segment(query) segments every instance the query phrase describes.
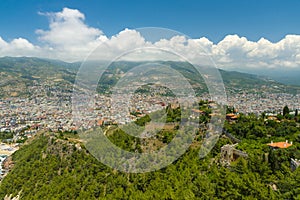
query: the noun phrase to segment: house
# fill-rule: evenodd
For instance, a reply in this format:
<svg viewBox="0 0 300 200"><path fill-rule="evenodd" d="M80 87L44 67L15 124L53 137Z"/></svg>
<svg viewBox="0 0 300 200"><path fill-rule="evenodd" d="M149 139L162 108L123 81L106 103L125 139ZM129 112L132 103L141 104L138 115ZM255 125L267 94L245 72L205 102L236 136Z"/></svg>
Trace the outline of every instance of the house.
<svg viewBox="0 0 300 200"><path fill-rule="evenodd" d="M291 146L292 146L292 142L288 143L288 140L284 141L286 142L278 142L274 143L272 140L271 143L267 144L270 148L274 149L278 149L278 148L282 149L287 148Z"/></svg>
<svg viewBox="0 0 300 200"><path fill-rule="evenodd" d="M104 124L104 120L97 120L97 126L102 126Z"/></svg>
<svg viewBox="0 0 300 200"><path fill-rule="evenodd" d="M238 115L237 115L233 113L228 113L230 114L226 114L226 119L229 120L237 120L238 119Z"/></svg>

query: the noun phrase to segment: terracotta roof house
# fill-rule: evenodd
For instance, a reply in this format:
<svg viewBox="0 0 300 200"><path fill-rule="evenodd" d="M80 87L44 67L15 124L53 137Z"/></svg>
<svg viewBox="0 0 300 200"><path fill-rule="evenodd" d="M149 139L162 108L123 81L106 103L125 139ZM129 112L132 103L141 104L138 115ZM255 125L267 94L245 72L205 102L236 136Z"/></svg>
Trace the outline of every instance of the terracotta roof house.
<svg viewBox="0 0 300 200"><path fill-rule="evenodd" d="M289 144L287 140L286 142L278 142L274 143L272 142L268 144L267 145L273 148L281 148L281 149L290 147L291 145L292 147L292 142L290 143Z"/></svg>

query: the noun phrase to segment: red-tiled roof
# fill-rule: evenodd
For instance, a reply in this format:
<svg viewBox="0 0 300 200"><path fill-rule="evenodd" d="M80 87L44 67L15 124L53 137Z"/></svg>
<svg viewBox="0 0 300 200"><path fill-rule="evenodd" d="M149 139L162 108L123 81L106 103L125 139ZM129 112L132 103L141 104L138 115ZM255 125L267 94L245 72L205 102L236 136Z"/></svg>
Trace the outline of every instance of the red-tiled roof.
<svg viewBox="0 0 300 200"><path fill-rule="evenodd" d="M233 113L229 113L225 115L228 117L232 117L236 115Z"/></svg>
<svg viewBox="0 0 300 200"><path fill-rule="evenodd" d="M280 148L287 148L291 146L292 146L292 144L285 142L277 142L275 143L271 143L267 144L268 146Z"/></svg>

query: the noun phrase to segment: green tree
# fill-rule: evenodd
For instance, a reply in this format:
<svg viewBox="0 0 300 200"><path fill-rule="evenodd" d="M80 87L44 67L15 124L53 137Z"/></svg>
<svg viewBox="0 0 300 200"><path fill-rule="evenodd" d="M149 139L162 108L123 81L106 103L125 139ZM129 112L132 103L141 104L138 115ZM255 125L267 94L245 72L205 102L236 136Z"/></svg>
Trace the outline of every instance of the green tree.
<svg viewBox="0 0 300 200"><path fill-rule="evenodd" d="M285 107L284 105L283 112L283 116L285 116L286 117L289 113L289 109L287 105Z"/></svg>

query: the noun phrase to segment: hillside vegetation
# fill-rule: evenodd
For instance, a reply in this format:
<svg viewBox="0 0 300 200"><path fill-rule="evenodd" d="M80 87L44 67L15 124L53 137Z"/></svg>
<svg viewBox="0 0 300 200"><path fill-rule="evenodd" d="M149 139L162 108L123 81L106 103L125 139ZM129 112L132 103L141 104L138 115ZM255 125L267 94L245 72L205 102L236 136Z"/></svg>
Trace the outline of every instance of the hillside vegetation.
<svg viewBox="0 0 300 200"><path fill-rule="evenodd" d="M225 129L235 137L239 138L241 141L236 148L248 153L247 159L240 157L228 166L220 165L220 150L223 145L233 143L229 138L223 135L208 156L203 159L199 159L199 150L204 132L200 131L195 139L193 144L185 154L172 164L160 170L148 173L134 174L119 172L102 164L90 154L80 142L77 134L63 133L59 134L45 133L39 135L13 155L14 166L12 170L4 179L0 186L0 199L9 194L16 196L21 190L21 199L150 199L261 199L300 199L300 168L294 171L290 170L290 158L299 158L300 134L298 118L281 118L281 122L265 121L263 117L258 118L253 115L241 115L236 122L226 122ZM113 143L129 151L135 150L144 151L138 144L140 140L128 135L116 127L108 136ZM266 144L272 141L284 141L287 140L295 142L291 148L271 150ZM162 144L168 143L176 131L169 128L159 133L155 138ZM138 124L147 123L148 118L142 118ZM169 117L175 119L180 112L171 111L175 115ZM209 116L205 115L202 122L206 121ZM208 109L203 105L201 109Z"/></svg>

